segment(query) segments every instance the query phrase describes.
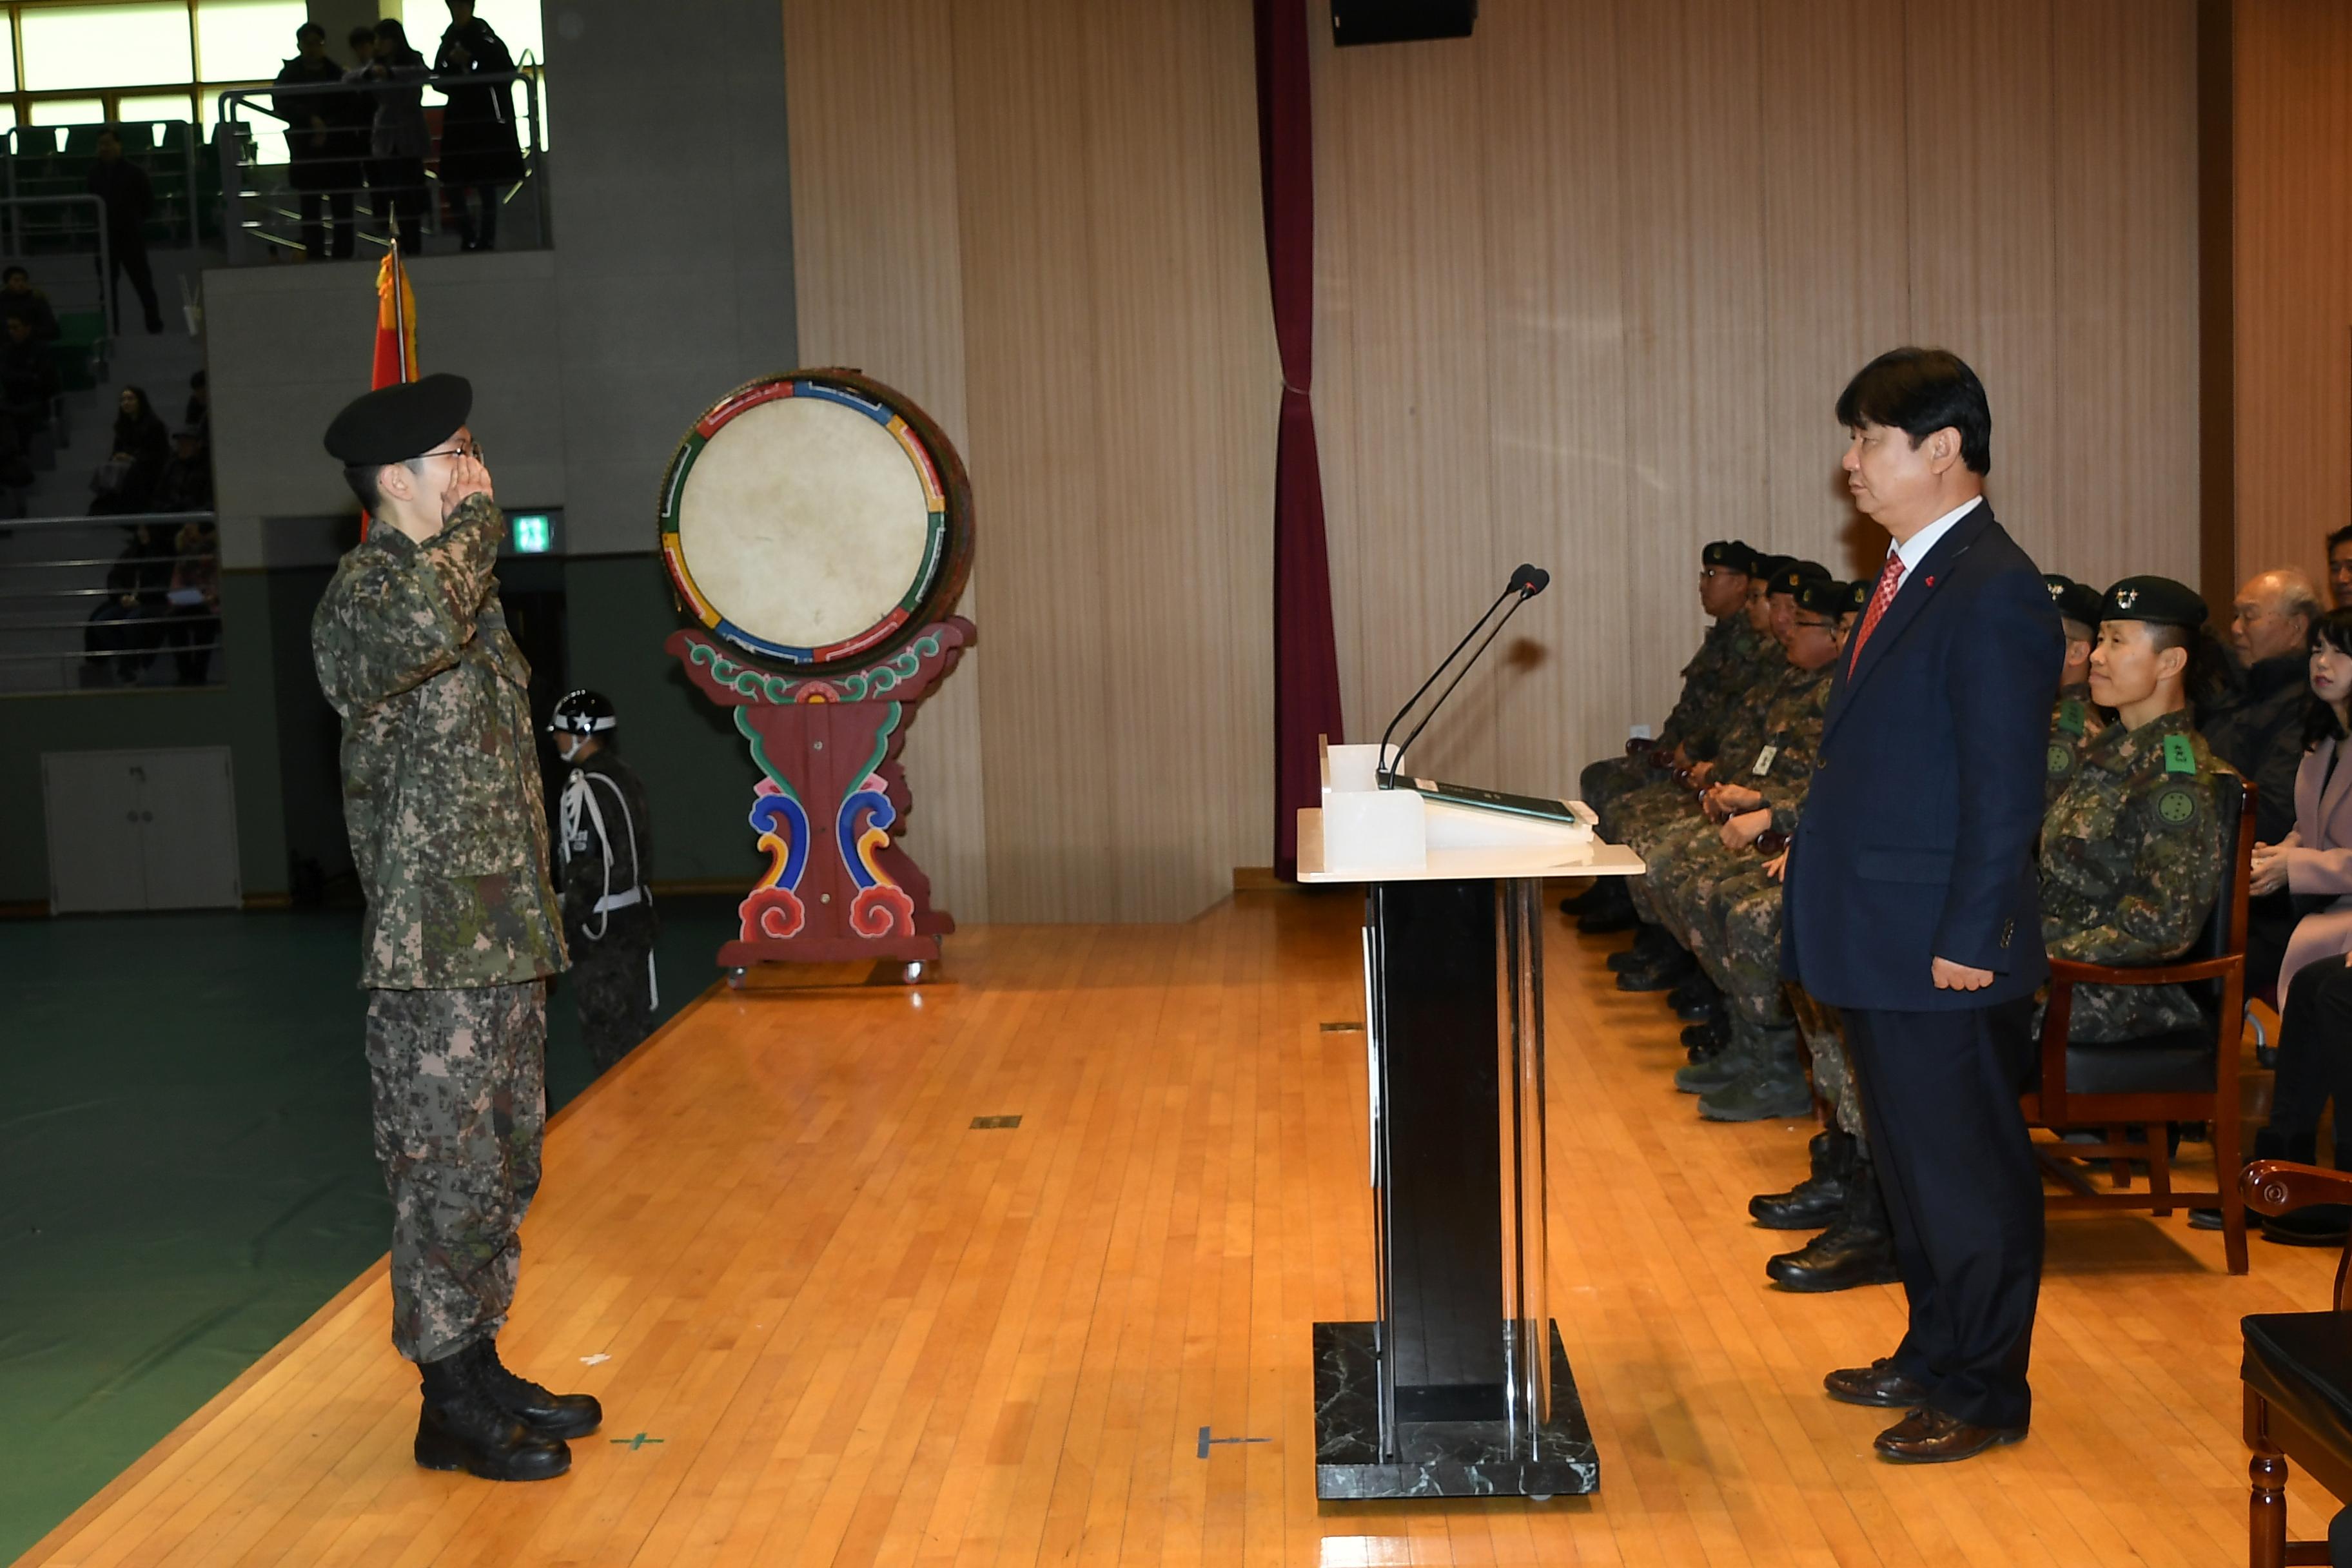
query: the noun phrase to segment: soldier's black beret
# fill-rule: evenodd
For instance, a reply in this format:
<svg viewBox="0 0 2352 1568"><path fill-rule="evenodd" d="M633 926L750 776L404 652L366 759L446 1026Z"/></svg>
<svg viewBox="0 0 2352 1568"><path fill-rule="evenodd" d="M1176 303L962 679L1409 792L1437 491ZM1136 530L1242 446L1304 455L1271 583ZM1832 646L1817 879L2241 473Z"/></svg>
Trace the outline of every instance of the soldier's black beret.
<svg viewBox="0 0 2352 1568"><path fill-rule="evenodd" d="M2174 580L2159 576L2147 575L2125 578L2112 585L2102 597L2099 620L2130 620L2189 627L2200 626L2208 618L2207 607L2194 590Z"/></svg>
<svg viewBox="0 0 2352 1568"><path fill-rule="evenodd" d="M1825 582L1832 580L1826 566L1811 561L1781 558L1780 563L1773 574L1769 593L1795 595L1803 584L1812 581Z"/></svg>
<svg viewBox="0 0 2352 1568"><path fill-rule="evenodd" d="M1718 541L1707 544L1703 551L1702 558L1704 565L1722 567L1750 575L1755 574L1761 557L1752 547L1740 541Z"/></svg>
<svg viewBox="0 0 2352 1568"><path fill-rule="evenodd" d="M1795 593L1795 605L1798 609L1835 619L1845 614L1849 601L1849 585L1826 577L1803 579Z"/></svg>
<svg viewBox="0 0 2352 1568"><path fill-rule="evenodd" d="M2044 579L2053 605L2063 618L2093 626L2102 618L2103 597L2096 590L2060 574L2049 574Z"/></svg>
<svg viewBox="0 0 2352 1568"><path fill-rule="evenodd" d="M1846 585L1846 612L1859 614L1865 611L1875 586L1874 581L1870 579L1858 579Z"/></svg>
<svg viewBox="0 0 2352 1568"><path fill-rule="evenodd" d="M469 382L456 374L439 374L409 383L375 389L352 401L332 419L323 440L328 452L347 467L374 467L405 460L434 449L467 423L473 397Z"/></svg>

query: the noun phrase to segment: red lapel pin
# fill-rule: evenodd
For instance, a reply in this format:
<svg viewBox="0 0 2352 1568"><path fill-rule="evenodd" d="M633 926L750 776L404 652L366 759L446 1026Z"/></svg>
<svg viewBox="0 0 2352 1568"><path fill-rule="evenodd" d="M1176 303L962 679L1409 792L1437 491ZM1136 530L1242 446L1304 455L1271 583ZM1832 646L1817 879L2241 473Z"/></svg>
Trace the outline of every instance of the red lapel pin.
<svg viewBox="0 0 2352 1568"><path fill-rule="evenodd" d="M1925 585L1931 589L1935 584L1936 579L1932 574L1925 578Z"/></svg>

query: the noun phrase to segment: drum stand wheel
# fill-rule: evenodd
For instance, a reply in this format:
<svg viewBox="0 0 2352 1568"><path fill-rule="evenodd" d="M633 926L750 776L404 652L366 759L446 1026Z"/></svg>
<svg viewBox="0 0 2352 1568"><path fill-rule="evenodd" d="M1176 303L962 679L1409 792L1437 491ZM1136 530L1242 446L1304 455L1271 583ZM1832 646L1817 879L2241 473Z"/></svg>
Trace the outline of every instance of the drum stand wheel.
<svg viewBox="0 0 2352 1568"><path fill-rule="evenodd" d="M902 972L902 980L905 984L913 985L920 984L925 978L928 973L928 965L923 960L908 961L904 966Z"/></svg>
<svg viewBox="0 0 2352 1568"><path fill-rule="evenodd" d="M747 971L744 966L730 966L726 972L726 983L730 988L740 990L743 988Z"/></svg>

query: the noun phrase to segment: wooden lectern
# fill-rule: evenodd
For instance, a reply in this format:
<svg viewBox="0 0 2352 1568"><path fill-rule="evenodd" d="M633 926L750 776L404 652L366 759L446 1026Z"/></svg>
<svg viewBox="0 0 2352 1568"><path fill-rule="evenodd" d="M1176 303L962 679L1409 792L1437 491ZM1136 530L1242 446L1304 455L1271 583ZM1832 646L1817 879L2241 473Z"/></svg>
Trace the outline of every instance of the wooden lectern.
<svg viewBox="0 0 2352 1568"><path fill-rule="evenodd" d="M1299 812L1298 880L1366 885L1363 932L1378 1291L1376 1321L1315 1325L1318 1497L1331 1499L1589 1493L1599 1485L1597 1459L1558 1330L1547 1309L1546 1188L1542 921L1545 877L1639 874L1643 863L1622 846L1517 844L1428 848L1419 868L1356 869L1326 862L1323 812Z"/></svg>

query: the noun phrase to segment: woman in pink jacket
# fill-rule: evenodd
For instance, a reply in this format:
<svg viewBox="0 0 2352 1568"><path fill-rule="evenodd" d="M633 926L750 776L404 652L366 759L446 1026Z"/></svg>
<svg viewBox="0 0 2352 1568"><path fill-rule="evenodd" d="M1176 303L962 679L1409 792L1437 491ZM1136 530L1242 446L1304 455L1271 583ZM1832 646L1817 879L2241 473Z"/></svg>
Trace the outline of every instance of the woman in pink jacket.
<svg viewBox="0 0 2352 1568"><path fill-rule="evenodd" d="M2352 1171L2352 973L2346 961L2352 949L2352 767L2342 764L2352 715L2352 610L2336 609L2313 626L2309 676L2313 699L2305 751L2295 782L2295 828L2280 844L2253 847L2250 891L2257 896L2285 889L2302 910L2277 978L2283 1004L2272 1115L2254 1142L2253 1157L2315 1163L2318 1120L2331 1099L2336 1104L2336 1165ZM2314 1205L2263 1221L2263 1234L2274 1240L2308 1245L2341 1246L2352 1226L2352 1210L2339 1205ZM2263 977L2249 975L2250 991Z"/></svg>

